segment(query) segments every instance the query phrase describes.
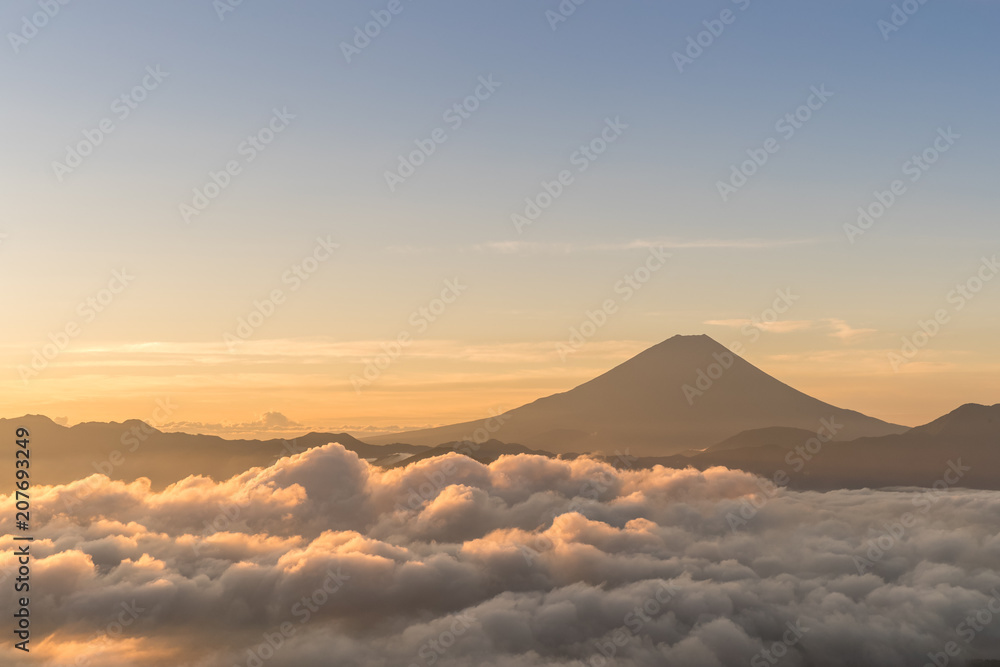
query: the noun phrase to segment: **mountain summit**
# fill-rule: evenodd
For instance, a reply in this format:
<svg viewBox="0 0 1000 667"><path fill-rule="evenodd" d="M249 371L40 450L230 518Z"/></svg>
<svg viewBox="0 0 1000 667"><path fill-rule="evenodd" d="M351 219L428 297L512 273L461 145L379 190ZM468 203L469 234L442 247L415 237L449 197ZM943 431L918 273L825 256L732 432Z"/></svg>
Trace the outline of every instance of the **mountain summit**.
<svg viewBox="0 0 1000 667"><path fill-rule="evenodd" d="M693 448L704 448L749 429L782 426L818 431L823 425L822 419L837 426L835 440L901 433L908 429L825 403L778 381L706 335L676 336L655 345L605 373L569 391L542 398L498 416L488 423L490 438L561 453L569 452L630 450L634 455L665 455ZM396 442L433 446L444 442L473 438L476 431L484 426L483 419L452 425L365 439L374 444Z"/></svg>

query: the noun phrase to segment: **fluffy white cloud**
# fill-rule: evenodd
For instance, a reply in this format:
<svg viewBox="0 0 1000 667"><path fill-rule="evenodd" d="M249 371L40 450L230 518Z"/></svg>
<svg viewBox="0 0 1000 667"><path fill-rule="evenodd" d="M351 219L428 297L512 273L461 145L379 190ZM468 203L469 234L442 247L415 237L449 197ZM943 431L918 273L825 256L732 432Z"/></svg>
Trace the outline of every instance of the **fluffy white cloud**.
<svg viewBox="0 0 1000 667"><path fill-rule="evenodd" d="M142 480L127 484L96 475L69 485L35 489L32 589L34 648L15 663L29 665L271 665L278 667L325 665L621 665L632 667L659 665L922 665L953 641L961 659L1000 656L1000 573L1000 493L985 491L842 491L829 493L763 492L757 477L731 470L619 470L588 458L566 461L530 456L504 457L488 466L454 454L382 472L335 444L305 452L221 482L193 476L156 493ZM12 532L13 499L0 495L0 530ZM13 573L12 539L3 538L0 573ZM13 604L11 586L0 588L5 609Z"/></svg>

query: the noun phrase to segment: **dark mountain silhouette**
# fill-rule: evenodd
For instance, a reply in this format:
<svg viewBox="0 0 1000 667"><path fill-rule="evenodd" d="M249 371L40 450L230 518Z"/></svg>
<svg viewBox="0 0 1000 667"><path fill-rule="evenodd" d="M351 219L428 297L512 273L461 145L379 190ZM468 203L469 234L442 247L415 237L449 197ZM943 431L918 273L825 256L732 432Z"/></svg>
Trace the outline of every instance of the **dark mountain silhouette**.
<svg viewBox="0 0 1000 667"><path fill-rule="evenodd" d="M907 428L830 405L804 394L761 371L709 337L701 336L676 336L650 348L600 376L566 392L542 398L490 420L481 420L366 439L373 444L403 442L428 446L472 438L477 429L489 428L489 437L557 452L630 450L633 454L666 455L689 449L702 449L746 430L779 426L816 431L822 419L831 419L844 426L835 436L839 440L904 432Z"/></svg>
<svg viewBox="0 0 1000 667"><path fill-rule="evenodd" d="M29 415L15 419L0 419L0 432L12 433L19 425L28 428L31 434L32 483L36 485L66 483L98 473L106 474L113 479L131 480L147 476L158 489L192 474L207 475L217 480L224 479L253 467L270 465L278 458L336 441L364 458L382 458L397 452L416 453L426 448L402 443L393 447L372 446L347 434L312 433L288 440L227 440L217 436L162 432L139 420L107 423L91 422L64 427L43 416ZM5 478L0 484L0 492L8 492L13 482Z"/></svg>
<svg viewBox="0 0 1000 667"><path fill-rule="evenodd" d="M751 447L774 446L787 450L806 441L816 435L815 431L791 427L769 427L766 428L747 430L709 447L704 451L709 452L717 452Z"/></svg>
<svg viewBox="0 0 1000 667"><path fill-rule="evenodd" d="M156 489L195 473L221 480L254 467L269 465L279 458L335 441L381 467L395 467L456 451L486 463L506 454L529 453L568 457L574 452L594 452L619 465L709 468L716 465L742 469L771 478L782 472L792 488L815 489L936 485L950 469L962 468L958 486L1000 489L1000 405L967 404L922 426L909 429L824 403L779 382L706 336L676 336L647 350L598 377L567 392L543 398L492 419L360 440L344 433L311 433L289 440L228 440L215 436L164 432L135 419L121 423L82 423L68 429L39 414L0 420L0 428L11 434L20 425L31 430L33 484L67 483L97 473L128 481L147 476ZM0 492L10 492L13 478L0 482Z"/></svg>
<svg viewBox="0 0 1000 667"><path fill-rule="evenodd" d="M830 440L828 428L810 430L782 427L747 430L693 455L678 455L658 457L597 456L620 468L649 468L659 465L670 468L692 467L702 470L716 466L745 470L760 475L773 483L796 489L825 491L840 488L923 487L935 489L954 487L1000 490L1000 407L969 404L925 425L901 434L861 438L846 442ZM520 453L554 456L547 452L492 440L476 449L467 443L451 443L430 449L394 465L405 465L414 461L455 452L489 463L504 454ZM572 458L576 455L563 454L562 458Z"/></svg>
<svg viewBox="0 0 1000 667"><path fill-rule="evenodd" d="M972 439L977 441L983 439L996 441L1000 436L1000 404L990 406L975 404L965 404L957 409L927 424L913 429L908 433L912 436L926 437L941 440L952 438L966 440Z"/></svg>
<svg viewBox="0 0 1000 667"><path fill-rule="evenodd" d="M822 490L849 488L908 486L1000 489L1000 406L965 405L938 419L904 433L842 441L830 440L826 429L811 430L780 427L747 430L692 455L641 457L606 455L607 462L620 467L645 468L656 466L705 469L715 466L746 470L795 489ZM31 430L33 484L68 483L100 472L116 479L150 478L155 488L161 488L186 476L200 473L220 480L254 467L268 465L281 457L336 441L380 467L396 467L451 453L460 453L487 464L507 454L555 455L548 451L492 439L482 443L450 442L431 448L398 443L381 446L364 443L346 434L312 433L290 440L227 440L214 436L162 432L134 419L123 423L84 423L67 429L42 416L33 415L15 419L0 419L0 428L11 432L19 425ZM0 481L0 493L10 493L12 481ZM569 459L577 454L560 454Z"/></svg>
<svg viewBox="0 0 1000 667"><path fill-rule="evenodd" d="M805 437L795 443L796 434L767 428L778 437L763 437L757 432L743 433L730 440L737 442L760 441L760 446L729 448L710 447L702 453L692 456L645 457L635 462L636 466L694 467L702 470L714 466L742 469L774 480L783 474L787 476L787 485L794 489L828 490L838 488L851 488L907 486L1000 489L1000 404L991 406L967 404L929 423L900 434L859 438L846 442L822 442L815 432L797 434Z"/></svg>

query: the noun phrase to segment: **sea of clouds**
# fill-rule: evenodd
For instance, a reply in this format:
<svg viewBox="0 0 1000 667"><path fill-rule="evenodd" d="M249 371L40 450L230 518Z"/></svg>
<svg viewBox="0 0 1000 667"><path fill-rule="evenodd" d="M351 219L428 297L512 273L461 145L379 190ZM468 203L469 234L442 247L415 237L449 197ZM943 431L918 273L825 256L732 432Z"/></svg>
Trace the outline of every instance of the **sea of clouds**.
<svg viewBox="0 0 1000 667"><path fill-rule="evenodd" d="M570 461L511 455L486 466L455 453L387 471L372 466L335 443L223 481L193 476L155 493L144 479L129 484L95 475L69 485L34 488L31 590L32 652L3 651L18 665L268 667L371 666L575 666L879 666L959 665L974 659L1000 657L1000 493L965 489L807 492L768 489L752 474L722 468L622 470L586 457ZM0 606L14 609L15 542L4 536L0 556ZM0 495L0 533L15 533L13 498Z"/></svg>

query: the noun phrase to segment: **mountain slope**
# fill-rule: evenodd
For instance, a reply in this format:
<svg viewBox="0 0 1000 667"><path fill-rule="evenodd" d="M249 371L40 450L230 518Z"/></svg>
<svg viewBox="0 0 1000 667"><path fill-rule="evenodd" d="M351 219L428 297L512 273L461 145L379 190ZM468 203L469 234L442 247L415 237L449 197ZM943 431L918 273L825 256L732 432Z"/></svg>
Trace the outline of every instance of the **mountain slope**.
<svg viewBox="0 0 1000 667"><path fill-rule="evenodd" d="M796 444L794 434L779 440L758 437L754 432L741 434L732 439L737 442L758 439L765 445L725 449L710 448L695 456L646 457L635 462L636 466L694 467L702 470L715 466L747 470L771 480L785 479L781 483L797 489L824 490L847 488L910 486L943 488L958 487L1000 490L1000 405L990 406L967 404L929 423L900 434L860 438L845 442L820 442L813 433L802 432L803 438Z"/></svg>
<svg viewBox="0 0 1000 667"><path fill-rule="evenodd" d="M560 453L601 450L608 452L629 448L634 455L665 455L691 448L701 449L748 429L782 426L816 431L824 418L843 425L836 437L842 439L904 432L908 429L819 401L773 378L707 336L675 336L647 350L602 375L566 392L546 397L510 411L486 423L491 438ZM429 446L473 437L473 433L484 426L483 420L366 439L373 443L405 442Z"/></svg>
<svg viewBox="0 0 1000 667"><path fill-rule="evenodd" d="M911 434L917 436L926 436L931 438L989 440L1000 441L1000 403L990 406L975 404L966 404L953 411L927 424L912 429Z"/></svg>
<svg viewBox="0 0 1000 667"><path fill-rule="evenodd" d="M347 434L312 433L290 440L227 440L217 436L162 432L141 421L131 420L121 423L88 422L69 427L61 426L44 416L28 415L17 419L0 419L0 433L13 433L17 427L24 426L30 430L33 478L35 485L65 483L99 473L105 474L113 479L132 480L142 477L149 477L156 489L193 474L208 475L217 480L224 479L253 467L270 465L278 458L336 441L363 458L383 458L394 453L418 453L426 448L410 445L383 447L370 445ZM0 481L0 492L8 492L13 479Z"/></svg>
<svg viewBox="0 0 1000 667"><path fill-rule="evenodd" d="M705 452L716 452L766 446L776 446L784 449L788 449L802 443L816 435L815 431L791 427L769 427L744 431L721 442L707 448Z"/></svg>

